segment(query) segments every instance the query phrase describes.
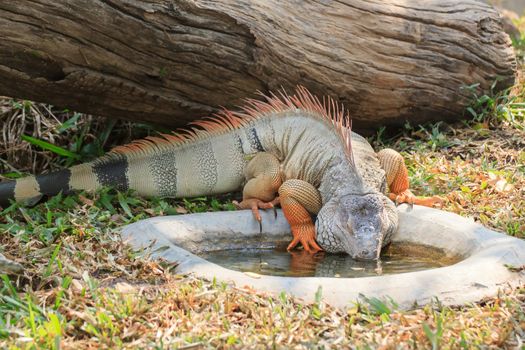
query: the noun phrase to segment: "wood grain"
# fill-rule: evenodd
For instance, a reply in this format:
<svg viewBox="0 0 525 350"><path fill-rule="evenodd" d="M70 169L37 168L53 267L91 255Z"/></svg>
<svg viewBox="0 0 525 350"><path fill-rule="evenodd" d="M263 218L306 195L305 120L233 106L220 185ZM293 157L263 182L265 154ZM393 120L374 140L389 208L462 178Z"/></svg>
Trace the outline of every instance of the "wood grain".
<svg viewBox="0 0 525 350"><path fill-rule="evenodd" d="M297 84L304 85L319 95L329 94L338 98L351 110L356 129L373 128L385 124L403 124L405 120L418 122L460 118L470 95L462 86L478 83L485 92L495 80L499 79L498 89L513 84L516 65L510 38L502 31L500 15L489 6L474 0L232 0L215 1L113 0L20 0L0 2L0 94L46 102L97 115L152 122L176 127L213 112L219 106L234 108L246 97L255 97L257 89L264 92L281 88L292 89Z"/></svg>

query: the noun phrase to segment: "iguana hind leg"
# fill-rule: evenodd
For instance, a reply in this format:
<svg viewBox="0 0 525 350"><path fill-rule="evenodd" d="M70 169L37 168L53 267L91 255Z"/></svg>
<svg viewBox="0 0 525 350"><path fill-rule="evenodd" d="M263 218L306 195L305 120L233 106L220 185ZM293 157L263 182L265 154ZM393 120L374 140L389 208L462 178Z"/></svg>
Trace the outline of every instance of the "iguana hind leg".
<svg viewBox="0 0 525 350"><path fill-rule="evenodd" d="M241 203L233 202L240 209L251 209L255 218L261 226L262 232L262 220L258 209L275 209L275 205L279 204L279 199L276 194L282 183L279 160L271 154L262 152L254 156L247 165L245 172L245 177L248 180L243 189L243 199Z"/></svg>
<svg viewBox="0 0 525 350"><path fill-rule="evenodd" d="M397 204L402 203L414 204L432 207L436 204L442 204L442 199L436 196L432 197L417 197L409 190L409 183L408 172L404 162L403 156L396 151L388 148L382 150L377 153L378 158L382 167L386 174L387 183L389 187L389 198Z"/></svg>
<svg viewBox="0 0 525 350"><path fill-rule="evenodd" d="M279 189L279 196L282 209L291 227L293 238L292 242L288 245L287 249L290 250L294 248L301 242L305 250L311 253L315 253L323 249L315 242L316 235L315 226L311 218L311 214L317 214L321 207L321 197L319 192L314 186L307 182L296 179L291 179L284 182Z"/></svg>

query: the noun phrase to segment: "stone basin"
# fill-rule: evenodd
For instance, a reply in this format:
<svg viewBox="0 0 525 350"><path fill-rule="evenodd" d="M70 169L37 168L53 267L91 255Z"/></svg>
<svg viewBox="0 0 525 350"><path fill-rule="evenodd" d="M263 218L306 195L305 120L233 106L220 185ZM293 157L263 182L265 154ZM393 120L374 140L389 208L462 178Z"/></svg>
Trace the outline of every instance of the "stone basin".
<svg viewBox="0 0 525 350"><path fill-rule="evenodd" d="M159 217L143 220L122 228L122 238L137 249L146 248L151 250L153 257L178 263L175 273L190 274L208 279L216 279L232 283L240 287L249 286L256 290L277 294L283 291L307 302L314 301L316 293L321 286L323 300L333 306L342 307L352 306L354 302L361 300L363 296L381 298L390 297L404 309L427 303L436 298L444 304L455 305L472 302L495 295L502 289L517 286L525 282L525 272L512 272L507 266L518 267L525 265L525 241L490 230L471 220L451 213L429 208L416 206L412 209L404 205L399 207L400 228L393 238L394 244L427 246L442 251L443 256L457 262L451 265L422 271L358 278L322 277L287 277L263 275L232 270L207 261L197 255L214 250L251 248L255 241L258 248L271 247L289 242L291 238L289 226L280 210L276 219L271 211L263 213L263 233L259 233L259 226L252 216L251 211L218 212Z"/></svg>

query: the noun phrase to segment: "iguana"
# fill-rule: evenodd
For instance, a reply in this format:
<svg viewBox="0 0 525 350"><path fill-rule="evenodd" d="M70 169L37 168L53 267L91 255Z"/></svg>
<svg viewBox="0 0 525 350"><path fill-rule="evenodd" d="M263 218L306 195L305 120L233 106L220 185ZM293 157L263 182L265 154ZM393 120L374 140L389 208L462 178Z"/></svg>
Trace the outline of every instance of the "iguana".
<svg viewBox="0 0 525 350"><path fill-rule="evenodd" d="M237 207L252 210L255 218L260 222L259 209L269 209L279 203L291 227L293 238L287 249L292 249L301 243L305 250L314 253L322 249L331 252L345 252L358 259L377 259L382 246L388 244L399 223L394 201L430 205L434 202L432 198L417 198L410 192L407 173L402 156L393 150L385 149L376 154L366 140L350 130L348 113L331 98L318 99L301 86L292 96L270 94L265 101L249 100L241 112L224 111L214 116L195 122L189 130L175 134L166 134L137 141L116 148L97 160L45 175L27 177L0 183L0 206L8 205L9 201L34 203L42 197L79 190L94 190L103 186L111 186L121 190L131 189L144 196L187 197L225 193L243 189L243 201ZM311 215L317 215L315 225Z"/></svg>

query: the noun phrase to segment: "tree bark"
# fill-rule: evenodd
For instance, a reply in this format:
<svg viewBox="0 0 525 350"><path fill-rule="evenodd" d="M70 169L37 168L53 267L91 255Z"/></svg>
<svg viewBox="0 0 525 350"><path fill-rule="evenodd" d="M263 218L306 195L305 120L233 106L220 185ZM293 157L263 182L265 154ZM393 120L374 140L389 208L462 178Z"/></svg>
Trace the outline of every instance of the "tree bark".
<svg viewBox="0 0 525 350"><path fill-rule="evenodd" d="M215 1L195 0L9 0L0 2L0 94L50 103L97 115L151 122L176 127L213 112L220 106L235 108L247 97L255 97L257 91L293 90L295 84L302 84L316 94L336 97L350 109L354 124L359 129L388 124L402 124L407 120L417 123L432 120L459 119L471 95L463 86L479 84L479 91L487 91L495 80L499 78L498 89L513 84L516 65L511 42L502 29L500 16L493 8L475 0L230 0Z"/></svg>

